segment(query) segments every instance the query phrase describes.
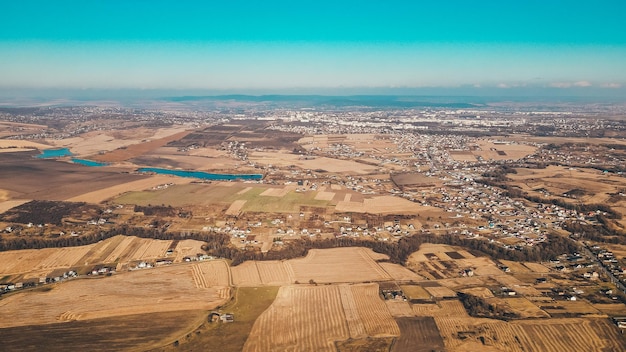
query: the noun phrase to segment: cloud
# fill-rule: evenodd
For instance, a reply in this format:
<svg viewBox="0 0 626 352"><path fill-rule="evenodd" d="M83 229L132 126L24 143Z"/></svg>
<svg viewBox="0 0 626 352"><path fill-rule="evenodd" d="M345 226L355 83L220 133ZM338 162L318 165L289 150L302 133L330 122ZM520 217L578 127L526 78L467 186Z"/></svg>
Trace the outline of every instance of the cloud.
<svg viewBox="0 0 626 352"><path fill-rule="evenodd" d="M605 83L601 85L602 88L617 89L622 88L622 84L618 83Z"/></svg>
<svg viewBox="0 0 626 352"><path fill-rule="evenodd" d="M583 87L591 87L592 85L593 84L588 81L579 81L575 82L553 82L549 84L549 87L556 88L562 88Z"/></svg>

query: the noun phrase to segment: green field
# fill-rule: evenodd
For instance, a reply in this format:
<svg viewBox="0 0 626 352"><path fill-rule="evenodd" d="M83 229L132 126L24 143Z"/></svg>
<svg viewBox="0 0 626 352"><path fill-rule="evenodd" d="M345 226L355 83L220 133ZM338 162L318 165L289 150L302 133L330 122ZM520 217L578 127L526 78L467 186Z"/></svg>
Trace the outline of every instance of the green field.
<svg viewBox="0 0 626 352"><path fill-rule="evenodd" d="M209 351L230 352L241 351L254 324L259 315L267 309L273 302L278 292L279 287L244 287L236 289L235 298L219 311L223 313L234 313L234 322L230 323L215 322L211 323L206 322L199 328L195 331L190 333L180 340L178 347L171 344L154 351Z"/></svg>
<svg viewBox="0 0 626 352"><path fill-rule="evenodd" d="M291 191L282 197L266 196L260 195L269 188L261 185L235 184L231 186L192 184L186 185L175 185L163 190L151 191L130 192L119 197L114 201L119 204L154 205L170 205L176 207L194 204L201 205L217 204L228 205L237 200L247 200L242 211L255 212L298 212L301 206L326 207L330 202L315 199L316 192L300 192ZM253 187L244 193L237 194L248 187Z"/></svg>

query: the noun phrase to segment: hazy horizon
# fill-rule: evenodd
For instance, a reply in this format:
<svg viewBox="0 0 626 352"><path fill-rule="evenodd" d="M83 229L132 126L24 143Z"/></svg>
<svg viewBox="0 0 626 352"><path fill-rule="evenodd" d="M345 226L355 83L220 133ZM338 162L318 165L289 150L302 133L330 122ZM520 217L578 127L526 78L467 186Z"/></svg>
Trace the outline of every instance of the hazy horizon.
<svg viewBox="0 0 626 352"><path fill-rule="evenodd" d="M46 1L14 2L3 5L4 17L0 32L0 88L4 91L105 89L204 91L249 94L374 94L403 91L482 95L559 95L624 96L626 81L626 25L621 17L626 5L620 1L583 2L579 1L472 2L447 0L439 3L422 4L409 1L394 1L378 4L349 1L336 2L324 1L297 3L278 1L257 2L241 1L221 3L157 1L145 2L91 2L67 1L63 6Z"/></svg>

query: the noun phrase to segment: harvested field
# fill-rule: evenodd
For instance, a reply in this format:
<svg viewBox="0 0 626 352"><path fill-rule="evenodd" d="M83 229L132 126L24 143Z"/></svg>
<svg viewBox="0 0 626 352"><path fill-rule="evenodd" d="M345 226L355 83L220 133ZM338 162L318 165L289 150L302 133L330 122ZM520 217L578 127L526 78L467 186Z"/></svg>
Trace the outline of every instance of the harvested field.
<svg viewBox="0 0 626 352"><path fill-rule="evenodd" d="M0 328L0 334L3 343L2 350L8 352L13 351L26 352L43 350L52 352L77 351L144 351L170 343L206 319L205 311L195 310L193 311L179 311L120 316L82 321L57 322L49 324L23 326L7 328Z"/></svg>
<svg viewBox="0 0 626 352"><path fill-rule="evenodd" d="M511 180L510 184L519 187L524 191L532 195L546 198L546 194L539 192L540 188L543 192L547 192L547 196L551 198L558 198L569 202L596 203L598 204L605 203L611 198L611 194L618 193L623 186L623 178L617 175L604 174L599 170L584 168L572 168L560 166L549 166L544 169L518 169L519 173L510 175ZM569 192L576 190L578 194L572 196L568 196Z"/></svg>
<svg viewBox="0 0 626 352"><path fill-rule="evenodd" d="M110 167L96 168L52 160L32 158L33 153L25 152L18 153L0 153L0 184L4 190L8 191L10 199L65 200L88 193L122 184L145 179L147 176L122 173L126 170Z"/></svg>
<svg viewBox="0 0 626 352"><path fill-rule="evenodd" d="M490 351L603 351L622 351L626 346L625 340L619 334L616 327L606 319L559 319L537 320L522 320L509 323L490 319L466 318L462 319L452 318L435 318L446 348L457 351L473 351L477 350Z"/></svg>
<svg viewBox="0 0 626 352"><path fill-rule="evenodd" d="M60 321L85 320L118 316L173 311L202 309L206 310L211 309L225 302L219 291L223 287L197 288L194 282L192 265L184 265L141 270L95 279L77 279L50 287L52 291L45 292L29 291L7 297L0 301L0 315L14 317L13 319L0 321L0 328L54 323Z"/></svg>
<svg viewBox="0 0 626 352"><path fill-rule="evenodd" d="M312 249L305 258L300 258L283 261L247 261L237 266L231 268L234 286L288 285L295 282L306 283L312 280L318 283L332 283L376 281L387 281L393 279L386 270L390 269L394 274L411 275L401 270L399 265L388 263L378 263L372 257L379 259L381 255L373 252L369 249L358 247L347 247L349 248ZM380 264L386 264L384 268Z"/></svg>
<svg viewBox="0 0 626 352"><path fill-rule="evenodd" d="M460 301L456 300L444 300L438 302L435 304L413 304L412 307L414 312L416 316L444 317L453 317L460 318L469 317L464 307Z"/></svg>
<svg viewBox="0 0 626 352"><path fill-rule="evenodd" d="M143 179L112 186L95 191L89 192L67 199L69 201L79 202L100 203L128 192L133 192L140 191L152 188L162 184L171 183L174 181L179 184L184 184L192 181L189 179L174 178L170 176L158 175L150 175Z"/></svg>
<svg viewBox="0 0 626 352"><path fill-rule="evenodd" d="M196 287L201 288L206 288L218 286L226 287L230 285L230 276L228 264L222 260L212 260L210 261L204 261L197 264L193 264L192 267L193 277Z"/></svg>
<svg viewBox="0 0 626 352"><path fill-rule="evenodd" d="M362 202L347 200L339 201L335 208L335 212L353 212L362 213L385 214L389 213L404 214L416 214L425 211L432 210L432 207L421 206L403 198L392 196L377 196L379 197L365 198Z"/></svg>
<svg viewBox="0 0 626 352"><path fill-rule="evenodd" d="M260 351L258 352L285 350L318 351L336 351L334 341L347 339L349 335L348 325L343 310L341 297L337 286L322 286L318 287L306 286L285 286L280 289L275 301L256 321L244 346L244 351Z"/></svg>
<svg viewBox="0 0 626 352"><path fill-rule="evenodd" d="M225 213L226 215L235 216L239 215L247 200L235 200L226 211Z"/></svg>
<svg viewBox="0 0 626 352"><path fill-rule="evenodd" d="M542 264L529 262L525 262L524 265L525 266L533 272L540 273L546 273L550 272L550 269Z"/></svg>
<svg viewBox="0 0 626 352"><path fill-rule="evenodd" d="M601 313L606 314L609 316L616 317L621 317L626 316L626 304L620 303L610 303L608 304L592 304L593 308L594 308L600 311Z"/></svg>
<svg viewBox="0 0 626 352"><path fill-rule="evenodd" d="M601 314L600 311L595 308L589 303L585 301L581 300L573 301L565 301L560 301L543 304L540 305L540 307L552 316L558 317L559 316L575 316L591 314L592 315Z"/></svg>
<svg viewBox="0 0 626 352"><path fill-rule="evenodd" d="M401 335L395 342L391 352L427 352L444 350L444 342L439 333L436 323L432 317L408 317L395 319L400 329Z"/></svg>
<svg viewBox="0 0 626 352"><path fill-rule="evenodd" d="M300 350L305 351L336 351L333 341L342 341L352 337L362 338L368 336L377 337L398 336L400 331L384 303L378 295L378 286L374 284L367 285L339 286L285 286L281 288L275 302L257 320L244 347L244 351Z"/></svg>
<svg viewBox="0 0 626 352"><path fill-rule="evenodd" d="M428 300L432 299L432 295L421 286L413 285L402 285L400 287L407 298L409 300Z"/></svg>
<svg viewBox="0 0 626 352"><path fill-rule="evenodd" d="M386 262L380 262L379 264L389 275L393 280L404 281L417 281L424 280L424 278L410 270L397 264L390 263Z"/></svg>
<svg viewBox="0 0 626 352"><path fill-rule="evenodd" d="M430 293L433 297L438 299L456 297L456 293L452 290L446 287L441 286L439 287L425 287L425 290Z"/></svg>
<svg viewBox="0 0 626 352"><path fill-rule="evenodd" d="M277 286L282 285L286 285L290 284L294 282L293 277L293 273L289 271L288 267L281 261L259 261L255 262L261 281L264 285Z"/></svg>
<svg viewBox="0 0 626 352"><path fill-rule="evenodd" d="M494 297L492 291L485 287L476 287L472 288L462 289L461 292L481 298L490 298Z"/></svg>
<svg viewBox="0 0 626 352"><path fill-rule="evenodd" d="M286 261L286 264L291 267L294 274L294 279L302 283L309 282L311 279L319 283L344 282L357 282L391 280L391 278L383 268L371 258L370 254L371 250L358 247L350 248L337 248L320 250L314 249L310 250L307 257Z"/></svg>
<svg viewBox="0 0 626 352"><path fill-rule="evenodd" d="M118 235L103 241L90 245L74 247L50 248L35 250L24 250L0 252L0 275L7 275L24 274L31 277L35 274L45 277L49 273L56 269L69 269L77 266L96 265L121 265L140 260L152 260L164 257L167 250L173 241L166 240L156 240ZM177 256L171 259L176 262L181 262L183 257L190 254L195 255L203 252L200 248L203 242L192 240L186 240L180 242L175 251Z"/></svg>
<svg viewBox="0 0 626 352"><path fill-rule="evenodd" d="M150 141L127 145L125 146L103 154L98 154L90 156L91 159L103 162L119 162L128 160L142 155L160 147L164 146L170 142L184 138L190 132L183 131L165 137L154 139Z"/></svg>
<svg viewBox="0 0 626 352"><path fill-rule="evenodd" d="M538 307L527 299L522 297L518 297L516 298L497 298L488 300L489 303L494 303L498 305L498 306L502 305L509 308L508 310L518 314L522 318L549 318L550 315Z"/></svg>
<svg viewBox="0 0 626 352"><path fill-rule="evenodd" d="M351 174L365 174L372 173L377 171L377 167L348 160L342 160L325 157L317 157L313 159L303 158L299 155L285 152L252 152L249 156L250 161L260 164L267 165L273 165L281 167L285 167L296 166L302 169L309 170L323 170L334 173Z"/></svg>
<svg viewBox="0 0 626 352"><path fill-rule="evenodd" d="M516 322L517 327L525 333L519 335L520 340L527 350L546 351L622 351L626 350L626 339L618 333L616 326L611 323L606 319L549 319L551 320L533 321L524 321Z"/></svg>
<svg viewBox="0 0 626 352"><path fill-rule="evenodd" d="M247 261L239 265L231 268L232 279L235 286L262 286L262 283L258 269L255 261Z"/></svg>
<svg viewBox="0 0 626 352"><path fill-rule="evenodd" d="M88 246L60 248L32 249L0 252L0 275L4 276L18 274L24 274L35 271L41 271L41 269L48 269L43 272L50 272L54 269L61 268L68 268L78 264L82 265L79 260L96 245L88 245ZM59 262L54 261L59 260Z"/></svg>
<svg viewBox="0 0 626 352"><path fill-rule="evenodd" d="M478 142L480 149L472 152L474 155L482 157L484 159L500 160L509 159L515 160L520 159L535 152L538 148L531 145L512 143L495 143L492 141L483 140Z"/></svg>
<svg viewBox="0 0 626 352"><path fill-rule="evenodd" d="M396 318L401 317L411 317L416 316L410 304L407 302L400 300L385 300L385 303L388 309L392 316Z"/></svg>
<svg viewBox="0 0 626 352"><path fill-rule="evenodd" d="M503 265L508 267L511 273L527 273L531 271L530 269L523 264L519 262L504 260L499 260L499 262Z"/></svg>
<svg viewBox="0 0 626 352"><path fill-rule="evenodd" d="M364 325L368 336L380 337L385 336L397 336L401 333L395 321L392 317L387 307L379 296L379 288L377 284L361 284L349 286L355 300L358 313Z"/></svg>

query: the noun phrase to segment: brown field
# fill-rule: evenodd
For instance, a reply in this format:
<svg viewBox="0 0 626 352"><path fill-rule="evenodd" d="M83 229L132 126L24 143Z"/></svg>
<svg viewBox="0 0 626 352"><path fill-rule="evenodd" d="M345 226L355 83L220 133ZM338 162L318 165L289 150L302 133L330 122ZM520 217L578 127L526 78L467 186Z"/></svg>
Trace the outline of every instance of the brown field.
<svg viewBox="0 0 626 352"><path fill-rule="evenodd" d="M47 145L26 140L8 140L0 139L0 152L12 152L33 150L37 150L52 149L51 145ZM0 126L2 124L0 121Z"/></svg>
<svg viewBox="0 0 626 352"><path fill-rule="evenodd" d="M342 160L325 157L317 157L313 159L304 159L299 155L286 152L252 152L249 156L249 160L255 163L266 165L272 165L282 167L288 167L293 165L306 170L323 170L334 173L351 174L365 174L372 173L377 171L377 167L349 160Z"/></svg>
<svg viewBox="0 0 626 352"><path fill-rule="evenodd" d="M464 318L469 317L466 311L461 302L457 300L443 300L436 303L422 304L413 304L412 307L414 312L416 316L444 317Z"/></svg>
<svg viewBox="0 0 626 352"><path fill-rule="evenodd" d="M522 318L548 318L551 316L545 312L538 307L527 299L522 297L518 297L516 298L495 298L487 300L490 303L494 303L499 306L503 305L502 306L518 314Z"/></svg>
<svg viewBox="0 0 626 352"><path fill-rule="evenodd" d="M542 309L552 316L575 315L585 315L590 314L592 315L601 314L599 310L595 308L589 303L585 301L581 300L574 301L570 301L562 300L564 301L559 301L547 303L542 303L540 306Z"/></svg>
<svg viewBox="0 0 626 352"><path fill-rule="evenodd" d="M398 318L396 320L401 332L400 336L393 345L392 352L427 352L444 350L444 342L440 335L436 324L433 318L429 317L410 317L405 318Z"/></svg>
<svg viewBox="0 0 626 352"><path fill-rule="evenodd" d="M285 262L279 261L247 261L235 267L231 267L231 271L233 276L233 284L236 286L265 286L263 285L273 286L288 285L294 282L292 272L290 272L290 268Z"/></svg>
<svg viewBox="0 0 626 352"><path fill-rule="evenodd" d="M170 343L205 320L206 312L199 310L191 311L177 311L110 317L81 321L57 322L49 324L24 326L5 328L0 328L0 336L2 336L2 351L34 352L43 350L56 352L73 351L146 351Z"/></svg>
<svg viewBox="0 0 626 352"><path fill-rule="evenodd" d="M456 293L452 290L446 287L440 286L436 287L425 287L425 290L430 293L433 297L441 299L442 298L457 297Z"/></svg>
<svg viewBox="0 0 626 352"><path fill-rule="evenodd" d="M294 274L294 279L302 283L310 282L311 279L318 283L345 282L362 282L369 281L390 280L391 278L383 268L370 257L371 250L366 248L354 247L352 248L337 248L320 250L314 249L310 250L306 257L287 261L286 264L291 267Z"/></svg>
<svg viewBox="0 0 626 352"><path fill-rule="evenodd" d="M392 316L396 318L399 317L411 317L416 316L410 304L407 302L400 300L385 300L385 303L388 309Z"/></svg>
<svg viewBox="0 0 626 352"><path fill-rule="evenodd" d="M511 273L527 273L531 271L530 269L523 264L519 262L504 260L498 260L501 264L509 267Z"/></svg>
<svg viewBox="0 0 626 352"><path fill-rule="evenodd" d="M235 216L239 215L247 200L235 200L226 211L225 214Z"/></svg>
<svg viewBox="0 0 626 352"><path fill-rule="evenodd" d="M474 288L470 288L462 289L461 292L482 298L490 298L494 297L492 291L485 287L472 287Z"/></svg>
<svg viewBox="0 0 626 352"><path fill-rule="evenodd" d="M341 341L351 338L398 336L400 331L384 303L378 295L378 285L368 283L367 285L339 286L335 285L325 286L285 286L281 288L275 302L257 320L244 347L244 351L274 351L278 350L325 351L336 351L334 341Z"/></svg>
<svg viewBox="0 0 626 352"><path fill-rule="evenodd" d="M5 317L11 317L0 322L0 327L9 327L46 324L65 321L84 320L138 314L198 309L209 310L227 301L220 293L221 287L197 287L193 275L192 265L179 265L145 270L139 270L107 277L88 279L77 279L53 286L49 286L52 290L45 292L27 291L4 298L0 302L0 313Z"/></svg>
<svg viewBox="0 0 626 352"><path fill-rule="evenodd" d="M103 162L119 162L128 160L142 155L167 144L170 142L178 140L185 137L190 132L184 131L185 132L180 132L164 137L136 144L131 144L103 154L98 154L90 156L91 159Z"/></svg>
<svg viewBox="0 0 626 352"><path fill-rule="evenodd" d="M445 253L448 252L456 252L465 258L474 258L474 256L460 248L453 247L448 245L436 244L425 243L421 245L419 250L411 254L407 262L407 267L418 262L423 262L430 261L430 259L426 257L426 254L431 254L437 256L441 260L451 260L452 258Z"/></svg>
<svg viewBox="0 0 626 352"><path fill-rule="evenodd" d="M218 286L230 286L230 274L228 264L222 260L213 260L209 261L204 261L193 265L193 274L194 282L198 288L206 288Z"/></svg>
<svg viewBox="0 0 626 352"><path fill-rule="evenodd" d="M232 279L235 286L246 286L250 287L258 286L262 286L262 283L258 269L255 261L247 261L239 265L231 268Z"/></svg>
<svg viewBox="0 0 626 352"><path fill-rule="evenodd" d="M593 308L594 308L600 311L601 313L606 314L609 316L614 316L621 317L626 316L626 304L620 303L610 303L608 304L592 304Z"/></svg>
<svg viewBox="0 0 626 352"><path fill-rule="evenodd" d="M150 175L143 179L124 183L123 183L105 188L95 191L89 192L67 199L69 201L79 202L100 203L118 196L126 192L139 191L149 189L162 184L170 183L185 184L191 182L191 179L179 178L163 175Z"/></svg>
<svg viewBox="0 0 626 352"><path fill-rule="evenodd" d="M473 351L477 350L490 351L584 351L622 351L626 346L624 339L619 335L615 326L605 319L560 319L515 321L510 323L489 319L467 318L463 319L449 318L435 318L446 348L455 351Z"/></svg>
<svg viewBox="0 0 626 352"><path fill-rule="evenodd" d="M97 243L85 246L12 251L0 252L0 276L22 274L27 278L32 277L45 277L56 269L68 269L79 266L98 265L122 265L141 260L152 260L165 257L165 253L172 242L168 240L159 240L130 237L119 235ZM181 262L183 257L187 255L193 255L203 252L200 247L203 242L192 240L180 241L171 258L176 262Z"/></svg>
<svg viewBox="0 0 626 352"><path fill-rule="evenodd" d="M546 196L536 190L544 189L549 193L548 197L555 198L560 198L572 202L597 203L606 203L610 197L609 193L617 193L624 184L622 177L615 175L605 174L598 170L581 168L572 168L560 166L549 166L544 169L516 169L518 174L509 174L508 177L512 180L511 184L519 187L524 191L535 196L544 197ZM574 199L562 196L568 192L575 189L583 190L585 194Z"/></svg>
<svg viewBox="0 0 626 352"><path fill-rule="evenodd" d="M3 190L8 191L10 200L21 199L54 200L65 200L98 190L147 178L147 176L122 173L126 170L110 167L96 168L52 160L38 159L31 157L35 154L27 152L0 154L0 184Z"/></svg>
<svg viewBox="0 0 626 352"><path fill-rule="evenodd" d="M403 198L392 196L377 196L379 197L366 198L362 201L343 200L338 202L335 208L335 212L350 212L365 213L384 214L391 213L414 214L421 213L421 212L433 210L433 207L421 206Z"/></svg>
<svg viewBox="0 0 626 352"><path fill-rule="evenodd" d="M388 281L393 279L395 274L405 278L414 276L404 271L399 265L388 263L379 263L373 260L387 257L373 252L369 249L357 247L347 247L349 248L311 249L306 257L282 261L247 261L237 266L231 268L234 286L241 286L287 285L295 282L302 283L309 283L311 279L317 283L354 283L370 281Z"/></svg>
<svg viewBox="0 0 626 352"><path fill-rule="evenodd" d="M335 351L334 341L346 339L350 336L347 323L343 311L342 302L337 286L322 286L318 287L304 286L285 286L280 289L275 301L256 321L244 346L244 351L275 351L282 350Z"/></svg>
<svg viewBox="0 0 626 352"><path fill-rule="evenodd" d="M402 266L396 264L385 262L380 262L379 265L390 275L393 280L402 281L418 281L425 279L412 271Z"/></svg>
<svg viewBox="0 0 626 352"><path fill-rule="evenodd" d="M515 160L520 159L535 152L537 147L531 145L521 144L494 144L492 141L482 140L477 142L481 150L474 151L471 153L484 159L501 160L510 159Z"/></svg>
<svg viewBox="0 0 626 352"><path fill-rule="evenodd" d="M14 200L0 201L0 214L5 212L15 207L19 206L28 202L32 200L30 199L23 199L19 200Z"/></svg>
<svg viewBox="0 0 626 352"><path fill-rule="evenodd" d="M153 139L160 139L185 131L185 128L177 127L163 128L153 129L155 128L138 127L134 128L106 131L93 131L85 133L79 136L60 140L54 139L45 140L56 147L65 147L70 148L72 152L80 157L86 157L103 152L112 151L119 148L141 143L145 140Z"/></svg>
<svg viewBox="0 0 626 352"><path fill-rule="evenodd" d="M550 269L547 267L539 263L525 262L524 265L525 266L533 272L540 273L546 273L550 272Z"/></svg>
<svg viewBox="0 0 626 352"><path fill-rule="evenodd" d="M401 288L408 300L430 300L433 296L421 286L415 285L402 285Z"/></svg>

